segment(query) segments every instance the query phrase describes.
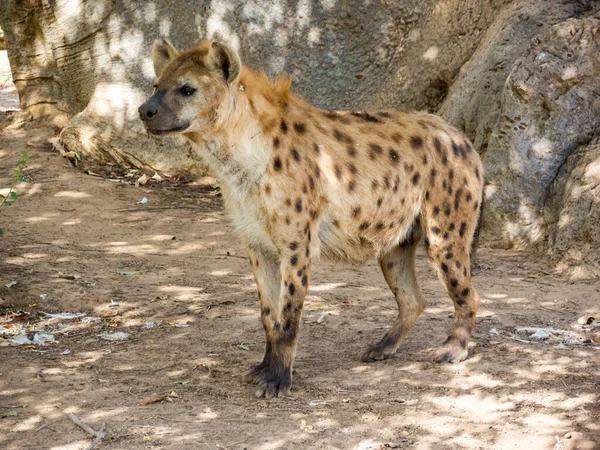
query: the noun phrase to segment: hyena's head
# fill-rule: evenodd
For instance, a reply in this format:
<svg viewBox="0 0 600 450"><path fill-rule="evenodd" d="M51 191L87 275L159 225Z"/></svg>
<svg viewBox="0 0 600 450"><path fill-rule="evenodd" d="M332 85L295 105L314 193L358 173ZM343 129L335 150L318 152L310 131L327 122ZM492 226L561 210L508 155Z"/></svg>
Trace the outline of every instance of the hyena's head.
<svg viewBox="0 0 600 450"><path fill-rule="evenodd" d="M154 43L152 55L157 80L153 95L138 109L140 117L149 132L157 135L193 132L208 133L214 127L223 103L227 101L231 87L239 78L242 67L239 57L234 50L224 44L210 41L203 41L193 48L181 53L167 40L159 40Z"/></svg>

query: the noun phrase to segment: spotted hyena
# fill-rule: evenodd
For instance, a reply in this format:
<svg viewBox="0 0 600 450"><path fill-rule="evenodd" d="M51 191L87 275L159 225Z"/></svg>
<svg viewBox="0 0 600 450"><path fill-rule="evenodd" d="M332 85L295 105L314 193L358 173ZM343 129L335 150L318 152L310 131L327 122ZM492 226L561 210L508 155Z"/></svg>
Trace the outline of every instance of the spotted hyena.
<svg viewBox="0 0 600 450"><path fill-rule="evenodd" d="M415 277L415 250L422 237L431 261L436 268L456 310L450 336L435 353L436 362L460 362L468 356L467 343L473 329L479 298L471 282L470 251L482 207L483 170L480 158L464 135L432 114L381 109L375 112L347 112L318 109L290 92L291 77L282 76L274 82L262 72L255 72L242 65L236 52L222 43L205 41L182 53L165 40L155 42L152 55L157 79L153 96L139 108L139 114L150 134L181 134L187 138L218 177L226 205L237 232L244 238L258 289L261 319L266 335L266 349L263 361L249 370L247 381L258 384L258 395L269 397L289 394L303 302L309 286L312 261L318 258L355 264L375 257L397 302L399 315L385 337L362 353L363 362L391 358L427 304Z"/></svg>

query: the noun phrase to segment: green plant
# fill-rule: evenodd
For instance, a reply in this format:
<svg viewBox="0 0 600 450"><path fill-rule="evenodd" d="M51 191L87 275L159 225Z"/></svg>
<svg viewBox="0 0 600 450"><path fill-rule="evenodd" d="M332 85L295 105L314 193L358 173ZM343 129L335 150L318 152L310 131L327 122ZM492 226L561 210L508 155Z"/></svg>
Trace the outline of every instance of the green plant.
<svg viewBox="0 0 600 450"><path fill-rule="evenodd" d="M13 179L4 185L9 187L9 190L6 195L0 194L0 213L4 206L11 206L18 198L18 194L13 190L17 182L26 182L23 176L23 173L27 166L28 156L28 150L22 154L21 159L17 162L16 167L13 171ZM3 228L0 228L0 237L4 234Z"/></svg>

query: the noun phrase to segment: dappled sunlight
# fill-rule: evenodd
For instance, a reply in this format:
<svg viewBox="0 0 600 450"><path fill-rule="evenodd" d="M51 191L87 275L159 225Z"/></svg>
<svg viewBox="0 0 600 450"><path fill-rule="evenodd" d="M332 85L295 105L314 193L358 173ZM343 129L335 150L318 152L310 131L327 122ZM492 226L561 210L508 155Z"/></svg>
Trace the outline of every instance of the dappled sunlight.
<svg viewBox="0 0 600 450"><path fill-rule="evenodd" d="M204 300L209 298L211 296L208 294L204 294L201 292L205 289L202 288L190 286L172 285L167 286L161 286L157 289L161 292L172 294L174 299L179 300Z"/></svg>
<svg viewBox="0 0 600 450"><path fill-rule="evenodd" d="M64 444L51 447L47 450L80 450L89 446L89 440L78 440L72 442L68 444Z"/></svg>
<svg viewBox="0 0 600 450"><path fill-rule="evenodd" d="M87 193L79 191L62 191L55 194L54 193L54 197L60 197L78 199L87 198L91 197L91 195Z"/></svg>
<svg viewBox="0 0 600 450"><path fill-rule="evenodd" d="M310 286L309 287L309 291L314 291L318 292L332 290L341 287L346 286L346 283L325 283L323 284L314 284Z"/></svg>

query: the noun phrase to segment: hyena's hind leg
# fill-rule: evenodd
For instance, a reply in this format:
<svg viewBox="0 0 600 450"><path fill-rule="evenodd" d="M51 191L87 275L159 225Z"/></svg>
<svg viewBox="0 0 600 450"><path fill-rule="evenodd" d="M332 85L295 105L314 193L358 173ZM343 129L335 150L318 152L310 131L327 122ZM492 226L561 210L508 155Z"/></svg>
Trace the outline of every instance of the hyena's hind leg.
<svg viewBox="0 0 600 450"><path fill-rule="evenodd" d="M415 270L415 254L417 246L421 238L421 232L418 224L416 224L406 240L381 258L379 262L385 278L395 297L399 310L399 314L392 327L378 343L371 346L363 353L361 360L367 362L381 360L393 357L399 345L409 332L426 306L426 301L422 294L417 282Z"/></svg>
<svg viewBox="0 0 600 450"><path fill-rule="evenodd" d="M470 257L471 243L477 224L477 215L465 216L460 220L456 215L443 224L434 217L429 217L426 223L425 231L426 235L425 242L430 260L438 271L448 294L454 303L454 320L450 335L441 347L436 350L433 359L438 362L449 362L454 363L462 361L468 357L467 345L475 324L476 315L479 304L479 295L472 286Z"/></svg>

